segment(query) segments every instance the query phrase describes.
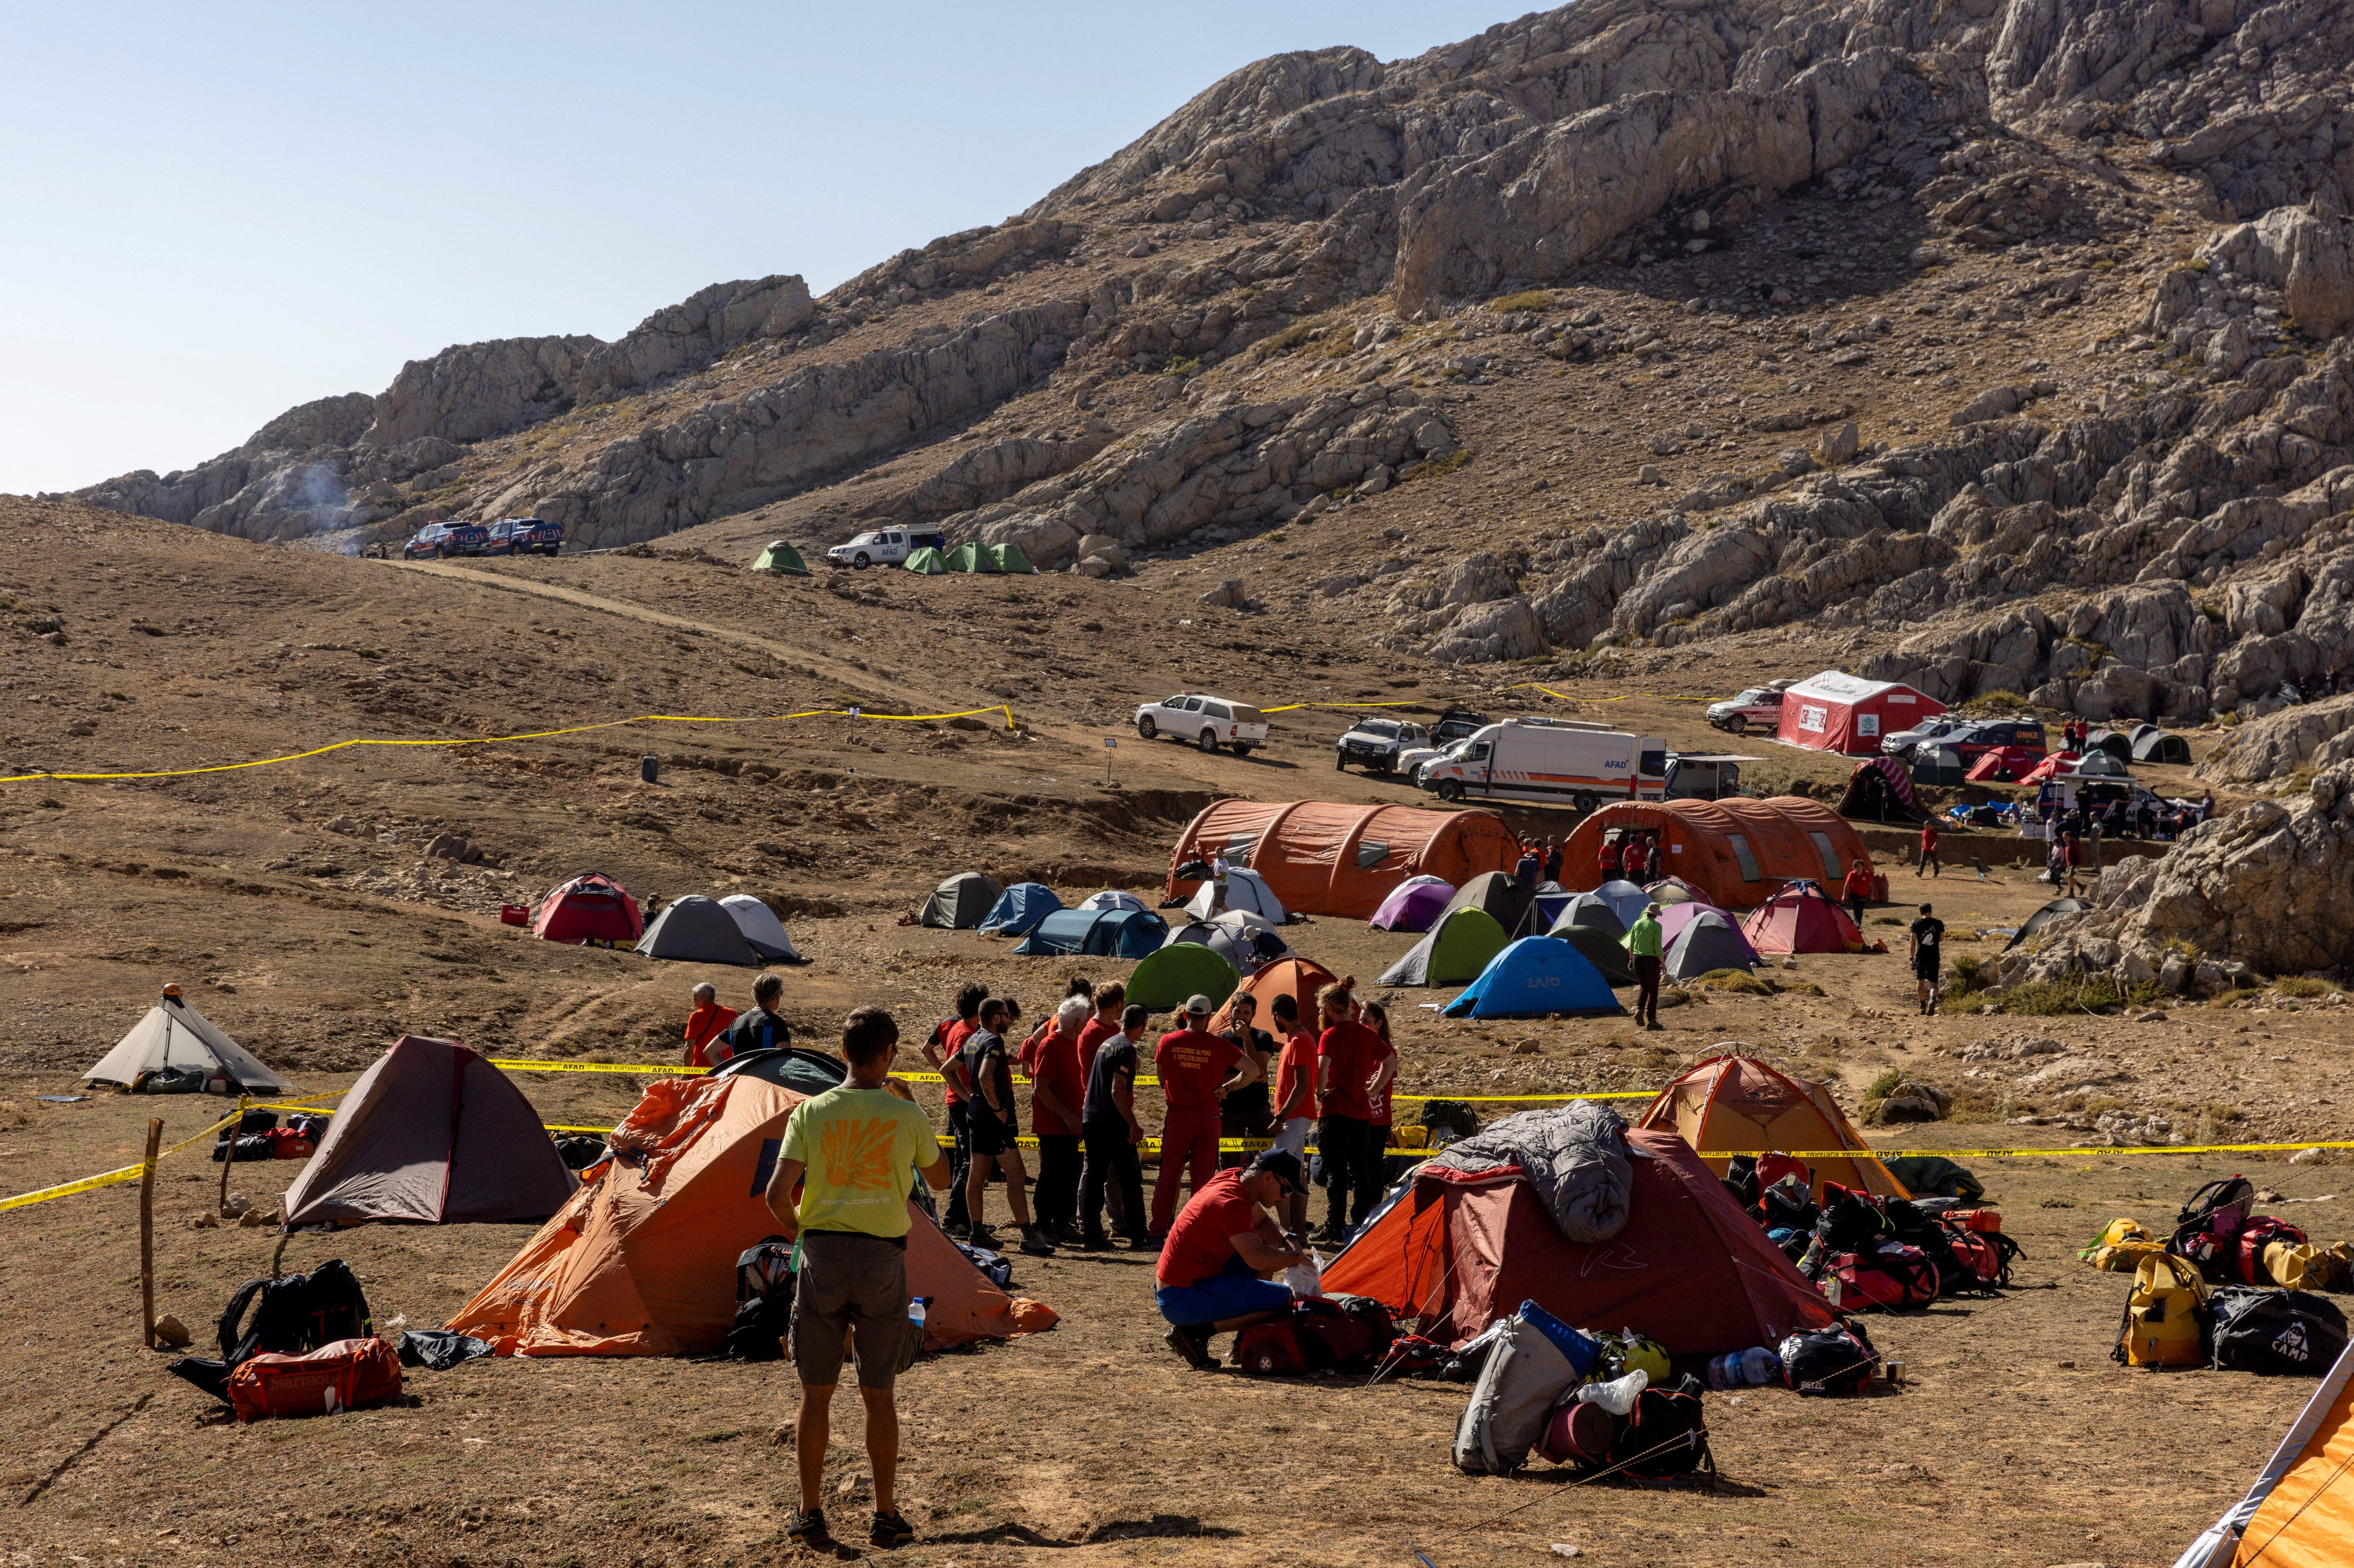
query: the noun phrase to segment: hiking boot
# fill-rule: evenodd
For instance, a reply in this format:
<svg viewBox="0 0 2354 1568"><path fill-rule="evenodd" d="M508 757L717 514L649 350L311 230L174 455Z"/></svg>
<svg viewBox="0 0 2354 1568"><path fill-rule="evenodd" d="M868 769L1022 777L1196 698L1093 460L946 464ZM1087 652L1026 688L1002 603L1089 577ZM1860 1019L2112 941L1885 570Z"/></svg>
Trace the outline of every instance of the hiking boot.
<svg viewBox="0 0 2354 1568"><path fill-rule="evenodd" d="M1000 1249L999 1240L992 1229L986 1224L975 1224L967 1227L962 1239L969 1245L974 1247L995 1251Z"/></svg>
<svg viewBox="0 0 2354 1568"><path fill-rule="evenodd" d="M816 1549L830 1549L833 1543L822 1509L797 1510L786 1532L789 1540Z"/></svg>
<svg viewBox="0 0 2354 1568"><path fill-rule="evenodd" d="M1034 1225L1023 1230L1019 1245L1019 1251L1027 1255L1039 1256L1053 1256L1055 1250L1053 1241L1041 1230Z"/></svg>
<svg viewBox="0 0 2354 1568"><path fill-rule="evenodd" d="M1141 1234L1129 1237L1131 1252L1157 1254L1162 1249L1162 1239L1150 1234Z"/></svg>
<svg viewBox="0 0 2354 1568"><path fill-rule="evenodd" d="M1209 1351L1211 1334L1206 1326L1197 1327L1173 1326L1163 1337L1163 1342L1196 1371L1217 1371L1218 1362Z"/></svg>
<svg viewBox="0 0 2354 1568"><path fill-rule="evenodd" d="M1095 1252L1111 1250L1108 1237L1100 1234L1093 1235L1082 1234L1076 1242L1067 1244L1081 1251Z"/></svg>
<svg viewBox="0 0 2354 1568"><path fill-rule="evenodd" d="M896 1510L889 1512L875 1511L872 1515L868 1543L872 1547L885 1550L896 1550L915 1541L916 1533L911 1524Z"/></svg>

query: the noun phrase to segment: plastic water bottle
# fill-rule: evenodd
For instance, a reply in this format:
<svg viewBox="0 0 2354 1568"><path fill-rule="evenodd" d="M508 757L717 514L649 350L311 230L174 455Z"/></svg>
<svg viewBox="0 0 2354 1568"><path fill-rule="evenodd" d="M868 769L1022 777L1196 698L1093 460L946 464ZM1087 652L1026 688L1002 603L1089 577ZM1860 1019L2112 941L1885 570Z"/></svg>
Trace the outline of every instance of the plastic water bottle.
<svg viewBox="0 0 2354 1568"><path fill-rule="evenodd" d="M1741 1353L1733 1352L1710 1357L1706 1366L1706 1381L1711 1390L1721 1392L1728 1388L1741 1385L1743 1378Z"/></svg>
<svg viewBox="0 0 2354 1568"><path fill-rule="evenodd" d="M908 1319L920 1332L925 1327L927 1316L927 1300L919 1296L912 1298L907 1311Z"/></svg>
<svg viewBox="0 0 2354 1568"><path fill-rule="evenodd" d="M1763 1385L1779 1381L1780 1361L1776 1351L1770 1348L1759 1346L1751 1348L1741 1354L1744 1381L1751 1385Z"/></svg>

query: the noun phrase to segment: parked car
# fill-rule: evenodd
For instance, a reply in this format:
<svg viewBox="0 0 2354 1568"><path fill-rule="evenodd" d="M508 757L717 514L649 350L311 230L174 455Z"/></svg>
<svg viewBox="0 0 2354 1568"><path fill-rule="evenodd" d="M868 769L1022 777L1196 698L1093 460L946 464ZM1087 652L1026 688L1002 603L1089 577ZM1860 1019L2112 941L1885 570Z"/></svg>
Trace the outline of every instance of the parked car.
<svg viewBox="0 0 2354 1568"><path fill-rule="evenodd" d="M558 555L565 537L563 525L535 517L501 519L489 526L487 541L481 553L487 556L535 554Z"/></svg>
<svg viewBox="0 0 2354 1568"><path fill-rule="evenodd" d="M1421 768L1416 782L1450 802L1465 800L1520 800L1569 804L1588 814L1610 800L1660 800L1665 792L1668 749L1662 741L1575 721L1526 717L1487 726Z"/></svg>
<svg viewBox="0 0 2354 1568"><path fill-rule="evenodd" d="M439 522L427 524L402 546L402 556L407 559L444 558L453 556L477 556L482 554L489 539L488 530L479 523Z"/></svg>
<svg viewBox="0 0 2354 1568"><path fill-rule="evenodd" d="M1963 725L1937 740L1937 744L1956 750L1966 762L1973 762L1988 751L1999 747L2018 747L2041 757L2048 751L2045 730L2040 720L2031 719L1977 720Z"/></svg>
<svg viewBox="0 0 2354 1568"><path fill-rule="evenodd" d="M864 531L844 544L828 549L825 556L831 563L862 569L874 565L902 565L915 550L925 547L944 548L944 536L935 533L892 529Z"/></svg>
<svg viewBox="0 0 2354 1568"><path fill-rule="evenodd" d="M1473 710L1449 708L1445 710L1437 725L1431 727L1426 744L1404 750L1394 761L1395 769L1416 779L1419 768L1490 723L1487 716Z"/></svg>
<svg viewBox="0 0 2354 1568"><path fill-rule="evenodd" d="M1161 702L1142 705L1137 709L1134 723L1140 738L1150 741L1163 734L1196 744L1204 750L1213 752L1225 746L1239 758L1266 744L1269 729L1261 712L1254 705L1197 694L1180 694Z"/></svg>
<svg viewBox="0 0 2354 1568"><path fill-rule="evenodd" d="M1336 769L1342 770L1352 761L1374 772L1389 773L1397 769L1400 758L1408 750L1426 745L1429 733L1417 725L1377 716L1358 721L1336 743Z"/></svg>
<svg viewBox="0 0 2354 1568"><path fill-rule="evenodd" d="M1780 689L1770 684L1744 690L1734 697L1709 705L1704 716L1712 726L1736 735L1754 729L1772 730L1778 727L1783 694Z"/></svg>
<svg viewBox="0 0 2354 1568"><path fill-rule="evenodd" d="M1666 765L1664 798L1669 799L1716 800L1741 795L1741 763L1762 760L1756 757L1723 754L1671 754Z"/></svg>
<svg viewBox="0 0 2354 1568"><path fill-rule="evenodd" d="M1882 753L1909 763L1918 747L1931 742L1941 743L1971 722L1959 717L1948 715L1927 719L1904 730L1883 736L1881 745Z"/></svg>

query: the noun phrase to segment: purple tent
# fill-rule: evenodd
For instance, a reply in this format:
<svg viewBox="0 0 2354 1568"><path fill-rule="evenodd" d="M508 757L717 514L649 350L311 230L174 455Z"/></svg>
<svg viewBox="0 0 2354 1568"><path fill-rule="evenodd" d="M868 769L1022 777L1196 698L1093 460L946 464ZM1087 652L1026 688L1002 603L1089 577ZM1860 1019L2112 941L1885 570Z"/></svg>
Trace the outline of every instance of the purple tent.
<svg viewBox="0 0 2354 1568"><path fill-rule="evenodd" d="M1704 912L1723 915L1723 911L1695 895L1690 902L1663 905L1659 921L1661 927L1663 948L1672 944L1684 929L1696 916ZM1737 931L1740 924L1727 916L1728 921Z"/></svg>
<svg viewBox="0 0 2354 1568"><path fill-rule="evenodd" d="M1403 883L1387 896L1370 919L1368 927L1417 933L1426 932L1453 897L1456 889L1442 879L1420 874Z"/></svg>

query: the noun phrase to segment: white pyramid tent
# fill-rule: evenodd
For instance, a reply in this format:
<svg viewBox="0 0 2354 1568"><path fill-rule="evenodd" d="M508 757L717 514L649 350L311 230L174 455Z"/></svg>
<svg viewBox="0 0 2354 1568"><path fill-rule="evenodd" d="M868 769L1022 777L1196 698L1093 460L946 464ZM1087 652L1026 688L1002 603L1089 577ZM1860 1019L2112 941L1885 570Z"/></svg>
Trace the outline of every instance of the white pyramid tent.
<svg viewBox="0 0 2354 1568"><path fill-rule="evenodd" d="M726 909L748 942L763 959L803 961L778 916L767 904L755 896L738 894L722 898L719 903Z"/></svg>
<svg viewBox="0 0 2354 1568"><path fill-rule="evenodd" d="M168 987L161 1000L105 1056L81 1076L84 1083L130 1087L143 1074L167 1066L224 1072L231 1090L276 1095L292 1086L242 1048L180 996L177 985Z"/></svg>

